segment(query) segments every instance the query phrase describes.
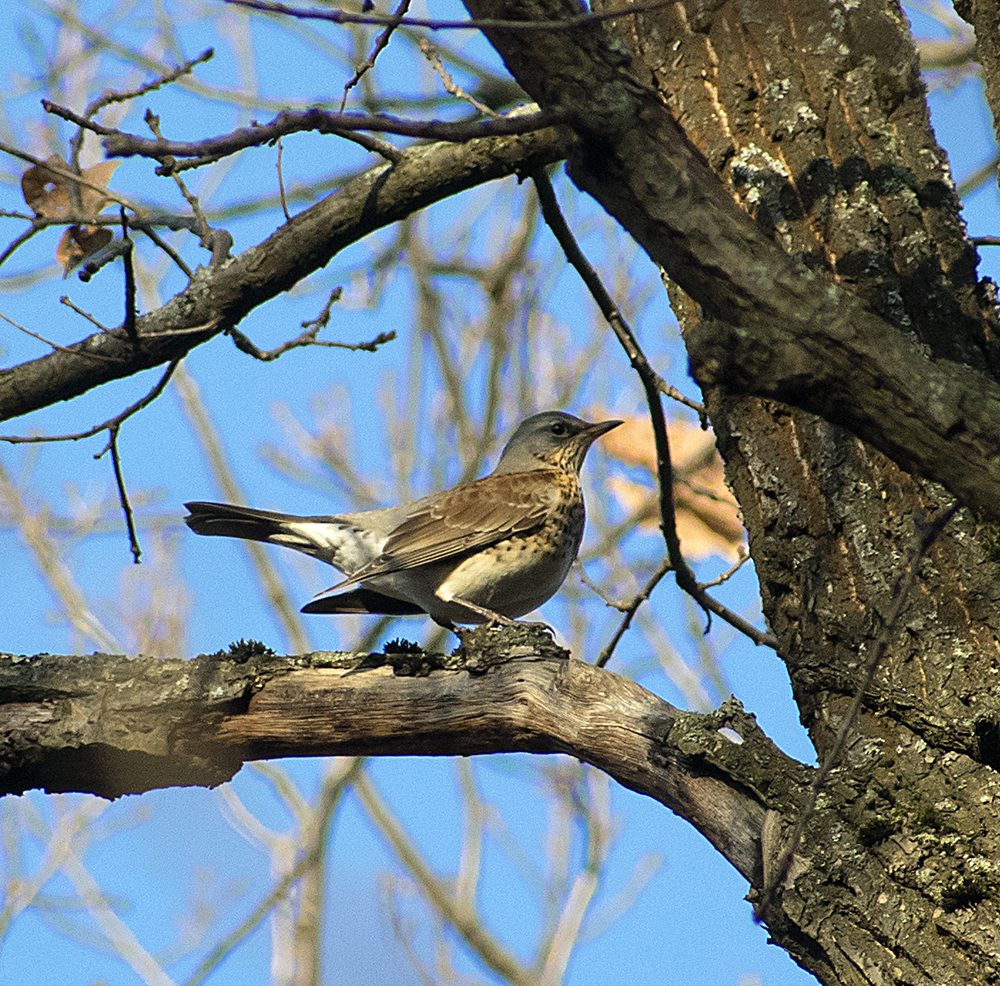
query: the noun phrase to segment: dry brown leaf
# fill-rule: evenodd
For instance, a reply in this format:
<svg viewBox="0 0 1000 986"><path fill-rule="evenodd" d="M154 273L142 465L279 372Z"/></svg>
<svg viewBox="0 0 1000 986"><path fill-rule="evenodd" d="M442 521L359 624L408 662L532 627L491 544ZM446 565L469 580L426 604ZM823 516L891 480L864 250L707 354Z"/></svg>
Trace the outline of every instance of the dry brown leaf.
<svg viewBox="0 0 1000 986"><path fill-rule="evenodd" d="M22 190L26 203L39 217L56 218L73 214L69 190L70 178L56 172L53 168L59 168L68 173L72 170L67 162L59 155L51 155L43 165L35 165L25 171L21 179ZM93 185L105 188L121 162L105 161L82 171L81 176ZM82 213L95 216L109 200L106 194L84 185L80 185L80 199Z"/></svg>
<svg viewBox="0 0 1000 986"><path fill-rule="evenodd" d="M725 483L722 461L716 450L712 432L703 430L696 424L677 418L668 422L671 452L675 474L674 493L677 531L684 554L691 560L700 560L715 554L734 562L739 559L739 549L745 542L745 533L739 518L737 504ZM614 494L626 510L639 516L639 526L651 532L657 530L659 515L655 478L656 459L652 428L648 418L638 416L627 420L602 440L605 453L628 466L642 468L650 474L649 484L639 483L621 474L611 476L609 484Z"/></svg>
<svg viewBox="0 0 1000 986"><path fill-rule="evenodd" d="M113 238L113 232L107 227L81 226L72 226L65 230L56 249L56 260L67 273L88 256L107 245Z"/></svg>
<svg viewBox="0 0 1000 986"><path fill-rule="evenodd" d="M53 155L42 165L35 165L25 171L21 180L22 192L28 206L40 217L56 219L74 214L70 192L72 179L56 172L54 168L71 171L69 164L60 155ZM114 235L108 228L91 226L71 226L64 231L56 250L56 259L67 273L85 258L110 242ZM98 189L80 185L80 209L84 214L97 215L110 199ZM81 176L91 183L102 188L106 186L120 162L105 161L83 171Z"/></svg>

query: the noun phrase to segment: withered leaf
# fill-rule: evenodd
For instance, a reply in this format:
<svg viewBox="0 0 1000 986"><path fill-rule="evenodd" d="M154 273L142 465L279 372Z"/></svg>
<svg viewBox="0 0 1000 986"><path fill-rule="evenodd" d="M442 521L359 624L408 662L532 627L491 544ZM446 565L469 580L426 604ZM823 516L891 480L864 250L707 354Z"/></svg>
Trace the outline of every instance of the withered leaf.
<svg viewBox="0 0 1000 986"><path fill-rule="evenodd" d="M745 542L745 533L738 514L738 505L725 483L722 461L717 452L711 431L704 431L696 424L678 418L668 421L672 462L675 473L674 494L677 531L684 554L691 560L700 560L715 554L734 562L739 558L739 549ZM649 482L638 482L621 474L611 475L609 484L615 496L628 511L638 514L640 527L651 533L656 531L659 521L658 499L655 484L656 459L652 428L647 417L633 417L602 439L605 453L628 466L640 468L649 472Z"/></svg>
<svg viewBox="0 0 1000 986"><path fill-rule="evenodd" d="M51 155L43 165L35 165L25 171L21 179L22 192L26 203L39 217L56 218L73 214L69 187L72 179L52 169L58 168L71 173L70 165L60 155ZM102 188L106 187L120 162L114 161L104 161L82 171L82 177L92 184ZM81 207L84 214L97 215L108 201L107 195L93 188L80 185L80 195Z"/></svg>
<svg viewBox="0 0 1000 986"><path fill-rule="evenodd" d="M39 217L56 219L74 214L70 190L73 179L54 170L71 171L69 164L59 155L51 155L43 165L35 165L25 171L21 179L22 190L26 203ZM56 249L56 259L66 274L85 258L110 242L113 237L111 230L104 227L74 225L65 230ZM95 188L80 185L80 210L87 215L97 215L109 200L107 195ZM81 176L94 185L104 189L120 162L105 161L83 171Z"/></svg>

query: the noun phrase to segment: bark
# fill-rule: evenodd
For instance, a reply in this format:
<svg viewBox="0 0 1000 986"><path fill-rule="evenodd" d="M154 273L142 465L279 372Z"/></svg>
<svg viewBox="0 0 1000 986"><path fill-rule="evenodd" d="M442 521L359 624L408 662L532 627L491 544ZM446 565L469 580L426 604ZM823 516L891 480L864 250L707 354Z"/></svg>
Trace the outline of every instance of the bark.
<svg viewBox="0 0 1000 986"><path fill-rule="evenodd" d="M78 343L0 373L0 422L64 400L69 400L94 387L182 357L192 348L238 323L251 311L326 265L336 253L375 230L478 184L549 164L566 155L561 138L552 128L522 136L478 139L462 145L436 143L409 148L397 164L377 166L294 217L265 240L222 265L198 269L187 288L158 309L137 318L138 342L130 340L122 328L88 337Z"/></svg>
<svg viewBox="0 0 1000 986"><path fill-rule="evenodd" d="M536 32L486 31L520 84L544 107L568 115L579 138L569 156L569 175L607 209L706 313L731 323L727 334L692 334L688 342L694 366L709 384L723 384L735 391L772 395L841 422L905 467L941 482L964 503L1000 520L1000 446L997 426L1000 388L989 371L997 362L997 318L994 294L975 280L973 249L965 237L942 150L905 146L915 111L926 113L914 49L902 26L869 2L833 40L853 53L854 62L836 65L849 96L860 63L897 54L897 64L869 82L884 90L888 102L902 102L883 160L868 162L848 129L857 119L825 120L837 108L836 85L825 51L804 50L816 65L800 66L802 93L780 94L784 116L753 125L753 137L766 122L773 139L800 147L799 131L826 130L796 156L747 144L744 164L730 132L722 145L693 146L653 86L663 71L666 43L693 32L686 16L648 15L622 25L618 47L597 30ZM866 205L892 196L891 213L878 219L898 241L888 259L866 241L830 242L792 235L808 203L829 228L831 196L843 180L866 186ZM756 74L754 99L762 102L768 81L741 47L740 4L721 4L710 22L742 58L729 93L742 94ZM553 20L573 14L573 0L467 0L466 6L476 17ZM767 50L753 53L789 68L782 45L799 46L793 26L784 36L770 26L798 20L829 35L829 11L813 26L810 5L804 15L775 3L761 18ZM702 87L721 70L697 41L692 47L705 66L671 55L676 71L670 85ZM713 161L728 168L749 202L766 201L756 223L738 207L711 167ZM826 137L840 125L853 143L837 174ZM839 284L869 284L879 278L881 296L862 300ZM825 251L841 248L839 278L824 277ZM832 369L865 367L867 373L822 374L824 352L840 358ZM751 364L742 374L739 359L723 360L726 345ZM741 104L716 122L731 122L748 112ZM636 60L625 68L627 43L634 43ZM877 28L876 43L869 52L864 42ZM887 320L907 322L906 336ZM778 232L791 258L770 237ZM719 86L716 105L728 99ZM838 223L838 235L855 232Z"/></svg>
<svg viewBox="0 0 1000 986"><path fill-rule="evenodd" d="M985 89L985 96L992 113L995 133L1000 137L1000 8L989 0L955 0L954 6L957 14L973 26L976 38L977 58L979 62Z"/></svg>

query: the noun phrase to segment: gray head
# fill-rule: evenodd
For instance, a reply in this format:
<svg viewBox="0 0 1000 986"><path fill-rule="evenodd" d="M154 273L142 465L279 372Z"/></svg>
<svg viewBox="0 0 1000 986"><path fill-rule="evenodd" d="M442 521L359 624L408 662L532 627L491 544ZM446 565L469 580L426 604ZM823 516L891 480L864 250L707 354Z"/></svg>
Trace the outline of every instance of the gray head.
<svg viewBox="0 0 1000 986"><path fill-rule="evenodd" d="M494 474L512 473L554 468L578 472L589 448L594 440L622 423L619 419L591 424L564 412L549 411L529 417L520 424L504 449Z"/></svg>

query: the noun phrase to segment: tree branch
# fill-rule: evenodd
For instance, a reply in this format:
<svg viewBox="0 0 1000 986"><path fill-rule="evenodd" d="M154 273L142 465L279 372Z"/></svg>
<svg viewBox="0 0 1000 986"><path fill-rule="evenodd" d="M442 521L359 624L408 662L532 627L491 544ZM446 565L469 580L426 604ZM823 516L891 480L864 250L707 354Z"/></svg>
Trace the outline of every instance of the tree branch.
<svg viewBox="0 0 1000 986"><path fill-rule="evenodd" d="M580 141L574 145L567 166L572 179L606 208L709 316L727 322L701 329L686 340L699 381L780 399L842 424L905 467L941 483L965 503L994 518L1000 518L1000 385L963 365L929 357L894 326L873 314L858 297L797 265L739 207L656 94L627 71L627 59L600 31L576 29L536 34L492 28L485 32L521 85L544 107L569 119ZM569 15L573 0L464 0L474 18L507 17L550 21ZM544 43L546 59L536 56Z"/></svg>
<svg viewBox="0 0 1000 986"><path fill-rule="evenodd" d="M483 139L462 145L432 144L408 149L397 164L374 167L325 199L296 216L261 243L218 268L199 269L187 289L156 310L136 319L138 346L129 341L120 330L97 334L56 352L0 373L0 422L79 395L96 386L177 359L224 328L238 324L246 314L325 265L336 253L369 233L429 205L481 183L559 160L565 155L565 145L553 129L520 136ZM86 354L108 357L101 360L86 359Z"/></svg>
<svg viewBox="0 0 1000 986"><path fill-rule="evenodd" d="M469 634L455 656L419 652L363 655L323 653L281 658L245 645L191 661L43 655L31 659L0 654L0 719L3 723L0 794L41 786L50 791L86 791L109 797L171 785L215 785L230 778L245 761L277 757L333 755L468 755L503 752L566 753L600 768L631 789L655 798L690 820L752 882L761 879L759 835L766 809L794 815L809 771L776 749L734 700L708 716L682 712L630 680L570 657L543 634L527 635L517 627L500 635L484 631ZM738 741L718 731L724 726L739 734Z"/></svg>

